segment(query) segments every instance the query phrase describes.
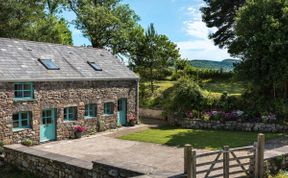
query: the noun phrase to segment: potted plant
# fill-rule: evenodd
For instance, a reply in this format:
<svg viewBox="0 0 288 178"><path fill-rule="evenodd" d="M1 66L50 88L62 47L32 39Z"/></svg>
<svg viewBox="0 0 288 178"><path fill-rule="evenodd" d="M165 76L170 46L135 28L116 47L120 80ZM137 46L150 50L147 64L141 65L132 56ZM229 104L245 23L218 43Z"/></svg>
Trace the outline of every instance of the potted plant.
<svg viewBox="0 0 288 178"><path fill-rule="evenodd" d="M131 113L127 115L127 119L129 127L130 126L134 126L136 123L136 118L134 114Z"/></svg>
<svg viewBox="0 0 288 178"><path fill-rule="evenodd" d="M74 134L75 138L81 138L82 134L86 129L83 127L79 125L75 125L74 127L73 125Z"/></svg>

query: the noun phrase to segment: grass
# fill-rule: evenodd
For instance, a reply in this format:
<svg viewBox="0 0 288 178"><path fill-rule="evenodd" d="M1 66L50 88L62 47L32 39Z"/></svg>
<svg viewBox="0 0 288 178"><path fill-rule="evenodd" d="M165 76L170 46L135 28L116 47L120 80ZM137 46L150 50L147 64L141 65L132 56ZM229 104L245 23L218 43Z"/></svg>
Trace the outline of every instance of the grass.
<svg viewBox="0 0 288 178"><path fill-rule="evenodd" d="M162 127L158 128L153 128L138 132L137 132L119 137L120 139L127 140L146 142L166 145L171 146L183 147L186 144L192 144L193 148L213 150L220 149L225 145L229 145L231 147L236 147L248 145L253 144L257 137L257 133L253 132L246 132L228 131L206 130L182 129L170 127ZM267 140L284 136L282 135L284 134L270 133L265 134L266 140Z"/></svg>
<svg viewBox="0 0 288 178"><path fill-rule="evenodd" d="M203 80L201 84L201 85L203 89L208 91L209 92L216 95L220 95L224 92L228 92L228 94L233 95L241 95L241 93L243 93L245 85L241 82L237 82L230 80Z"/></svg>

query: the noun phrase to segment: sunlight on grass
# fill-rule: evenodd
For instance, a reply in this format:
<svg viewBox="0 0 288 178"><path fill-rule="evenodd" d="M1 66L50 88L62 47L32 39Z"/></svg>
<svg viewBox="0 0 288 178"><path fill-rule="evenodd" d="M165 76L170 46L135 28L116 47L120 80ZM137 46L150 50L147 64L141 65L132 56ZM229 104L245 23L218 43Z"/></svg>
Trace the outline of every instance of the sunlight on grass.
<svg viewBox="0 0 288 178"><path fill-rule="evenodd" d="M241 146L250 145L255 142L257 137L257 133L253 132L245 132L227 131L205 130L182 129L167 127L160 128L153 128L149 129L139 132L137 132L119 137L120 139L136 141L147 142L166 145L182 147L186 144L192 144L193 148L214 150L217 149L221 149L224 145L228 145L231 147L237 147ZM283 134L270 133L265 134L266 140L283 136Z"/></svg>

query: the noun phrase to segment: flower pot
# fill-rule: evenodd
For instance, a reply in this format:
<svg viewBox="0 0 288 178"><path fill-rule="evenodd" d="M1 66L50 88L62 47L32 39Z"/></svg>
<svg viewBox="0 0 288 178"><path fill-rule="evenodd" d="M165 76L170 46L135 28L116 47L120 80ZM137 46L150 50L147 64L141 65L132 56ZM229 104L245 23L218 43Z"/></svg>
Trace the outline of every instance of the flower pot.
<svg viewBox="0 0 288 178"><path fill-rule="evenodd" d="M81 138L82 134L81 132L74 132L74 135L76 139Z"/></svg>

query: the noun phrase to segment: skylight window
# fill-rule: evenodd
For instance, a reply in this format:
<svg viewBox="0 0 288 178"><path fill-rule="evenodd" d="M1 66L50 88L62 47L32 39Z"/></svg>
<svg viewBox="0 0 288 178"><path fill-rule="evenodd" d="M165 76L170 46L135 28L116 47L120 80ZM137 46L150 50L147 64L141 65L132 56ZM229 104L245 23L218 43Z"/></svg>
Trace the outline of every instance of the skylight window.
<svg viewBox="0 0 288 178"><path fill-rule="evenodd" d="M59 70L60 68L51 60L53 59L39 59L39 61L46 69L51 70Z"/></svg>
<svg viewBox="0 0 288 178"><path fill-rule="evenodd" d="M102 69L99 65L94 62L87 61L88 64L96 71L102 71Z"/></svg>

